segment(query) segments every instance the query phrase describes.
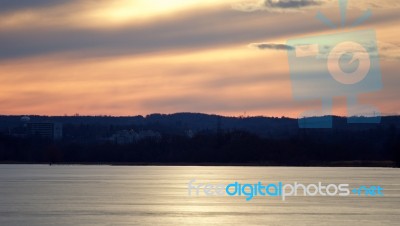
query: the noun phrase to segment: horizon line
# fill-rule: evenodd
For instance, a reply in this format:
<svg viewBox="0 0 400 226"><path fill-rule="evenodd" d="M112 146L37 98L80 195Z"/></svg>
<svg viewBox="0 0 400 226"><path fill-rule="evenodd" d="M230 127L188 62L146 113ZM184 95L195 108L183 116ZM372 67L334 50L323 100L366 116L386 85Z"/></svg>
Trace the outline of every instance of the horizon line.
<svg viewBox="0 0 400 226"><path fill-rule="evenodd" d="M214 116L230 118L255 118L259 117L266 118L277 118L296 119L309 118L332 117L342 118L363 117L367 118L386 117L399 117L400 115L397 113L374 116L354 116L332 115L316 116L304 117L300 117L296 118L282 115L283 116L277 116L255 115L241 115L237 116L218 114L209 113L195 112L177 112L173 113L152 113L144 115L140 114L134 115L108 115L104 114L104 115L100 114L96 115L82 115L78 113L70 115L53 115L31 114L0 114L0 117L21 117L25 116L32 117L109 117L113 118L130 117L143 117L145 118L149 116L156 115L160 115L167 116L181 114L198 114L210 116Z"/></svg>

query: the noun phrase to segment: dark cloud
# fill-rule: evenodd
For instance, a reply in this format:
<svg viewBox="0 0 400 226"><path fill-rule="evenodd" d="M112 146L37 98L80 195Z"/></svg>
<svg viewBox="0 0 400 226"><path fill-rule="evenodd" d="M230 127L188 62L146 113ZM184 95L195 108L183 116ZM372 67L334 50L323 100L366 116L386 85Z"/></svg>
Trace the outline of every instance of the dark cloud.
<svg viewBox="0 0 400 226"><path fill-rule="evenodd" d="M292 46L284 44L280 44L264 43L253 43L249 46L252 47L257 48L263 50L267 49L274 50L292 50L296 49Z"/></svg>
<svg viewBox="0 0 400 226"><path fill-rule="evenodd" d="M246 43L265 38L270 39L291 34L300 34L306 31L317 31L325 27L315 20L300 26L294 22L300 18L292 17L281 18L279 14L265 14L261 11L250 14L246 14L236 11L223 9L214 11L192 12L182 16L161 21L153 21L146 24L134 25L111 29L104 28L90 29L67 27L32 27L4 32L0 32L0 59L15 58L66 52L76 52L81 57L120 55L132 55L173 50L190 50L216 48L233 45L242 46ZM288 25L282 26L276 26L276 20ZM228 26L225 21L231 21ZM212 20L212 26L209 25Z"/></svg>
<svg viewBox="0 0 400 226"><path fill-rule="evenodd" d="M265 10L275 12L294 12L304 8L323 5L329 2L329 0L261 0L257 2L248 2L238 3L233 5L233 8L240 11L251 12L262 10Z"/></svg>
<svg viewBox="0 0 400 226"><path fill-rule="evenodd" d="M320 1L314 0L265 0L264 2L264 6L270 8L293 9L291 8L300 8L312 6L316 6L320 5L324 3L324 1L318 0Z"/></svg>
<svg viewBox="0 0 400 226"><path fill-rule="evenodd" d="M68 4L77 0L0 0L0 13L6 13L19 10L34 9L41 8L50 7L58 5Z"/></svg>
<svg viewBox="0 0 400 226"><path fill-rule="evenodd" d="M124 55L135 55L139 54L169 51L189 51L201 49L218 48L235 45L240 46L259 40L272 40L283 37L295 37L303 34L316 32L328 29L311 15L295 14L288 16L283 16L279 14L266 14L261 11L250 13L244 13L232 10L219 9L217 10L196 12L191 11L173 18L151 21L138 25L130 25L114 28L82 28L66 26L50 27L36 27L34 21L23 29L5 30L0 32L0 60L57 53L76 53L73 57L80 57ZM379 24L392 20L398 20L398 13L387 13L375 16L374 23ZM261 47L279 50L285 46L263 45ZM281 25L277 27L277 20ZM55 19L49 16L49 20ZM305 19L308 23L302 23Z"/></svg>
<svg viewBox="0 0 400 226"><path fill-rule="evenodd" d="M305 8L316 7L322 7L326 8L337 7L338 0L257 0L259 1L253 0L255 1L250 1L233 4L233 8L240 11L251 12L261 10L265 10L273 12L296 12ZM400 1L396 0L363 0L361 1L349 1L348 8L355 8L364 10L369 8L378 9L395 9L400 7Z"/></svg>

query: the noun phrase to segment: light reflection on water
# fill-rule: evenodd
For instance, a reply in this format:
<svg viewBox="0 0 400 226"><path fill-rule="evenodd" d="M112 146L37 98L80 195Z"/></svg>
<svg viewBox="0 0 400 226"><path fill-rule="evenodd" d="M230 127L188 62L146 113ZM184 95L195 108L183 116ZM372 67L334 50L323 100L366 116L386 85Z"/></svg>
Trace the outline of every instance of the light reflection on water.
<svg viewBox="0 0 400 226"><path fill-rule="evenodd" d="M0 225L163 225L332 225L399 225L400 219L400 169L370 168L301 168L279 167L211 167L119 166L76 166L18 165L0 165ZM192 178L199 182L217 184L238 181L245 183L267 182L308 183L348 183L352 185L380 185L384 187L385 197L289 197L285 203L279 197L257 197L247 203L244 197L188 197L187 184Z"/></svg>

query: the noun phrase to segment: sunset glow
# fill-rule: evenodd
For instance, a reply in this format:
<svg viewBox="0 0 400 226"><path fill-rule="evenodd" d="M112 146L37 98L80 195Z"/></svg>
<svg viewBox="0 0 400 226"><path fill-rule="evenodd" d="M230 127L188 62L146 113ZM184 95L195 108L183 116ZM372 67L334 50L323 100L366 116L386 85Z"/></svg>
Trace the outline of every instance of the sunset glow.
<svg viewBox="0 0 400 226"><path fill-rule="evenodd" d="M341 32L342 29L333 30L314 18L316 11L322 11L335 23L340 24L339 8L329 0L317 6L296 7L292 10L267 8L258 1L244 1L247 5L242 5L243 1L188 1L184 0L162 1L155 0L117 1L60 1L40 1L39 5L11 3L0 8L0 114L24 114L71 115L77 113L87 115L132 115L156 113L193 112L211 113L236 116L243 115L289 116L296 117L309 106L319 106L318 100L301 103L293 100L286 51L278 49L253 49L251 43L285 44L291 38ZM352 2L348 12L349 22L355 21L366 9L371 8L373 15L370 20L358 27L344 30L373 29L377 32L384 88L378 93L361 95L361 99L379 107L383 114L398 114L400 110L398 89L400 82L398 75L400 55L399 28L400 24L399 5L388 1L369 0L362 3ZM344 115L346 111L342 97L337 97L334 113Z"/></svg>

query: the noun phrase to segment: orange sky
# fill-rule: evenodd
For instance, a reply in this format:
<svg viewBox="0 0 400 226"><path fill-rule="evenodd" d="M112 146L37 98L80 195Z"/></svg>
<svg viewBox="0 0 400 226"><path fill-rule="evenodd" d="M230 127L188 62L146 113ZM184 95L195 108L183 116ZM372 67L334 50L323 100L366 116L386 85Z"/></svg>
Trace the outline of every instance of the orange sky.
<svg viewBox="0 0 400 226"><path fill-rule="evenodd" d="M77 113L84 115L133 115L155 113L193 112L212 113L237 116L242 115L290 116L295 118L303 111L320 104L317 99L304 102L293 101L287 51L268 48L261 50L253 47L252 43L285 44L288 39L299 37L341 32L342 28L330 29L314 17L319 10L336 23L340 23L339 9L336 1L330 0L315 2L300 6L295 3L288 5L276 0L269 4L262 1L188 1L182 0L164 1L148 0L94 1L84 0L74 1L52 0L28 1L23 0L15 3L5 3L0 12L0 114L12 114L71 115ZM400 56L399 28L400 24L400 4L396 1L367 0L363 1L349 1L348 21L353 22L369 7L374 14L364 25L346 30L376 29L384 85L381 91L363 95L361 101L377 106L383 114L398 114L400 110L399 97L400 79L398 75ZM345 98L335 97L335 114L345 114Z"/></svg>

